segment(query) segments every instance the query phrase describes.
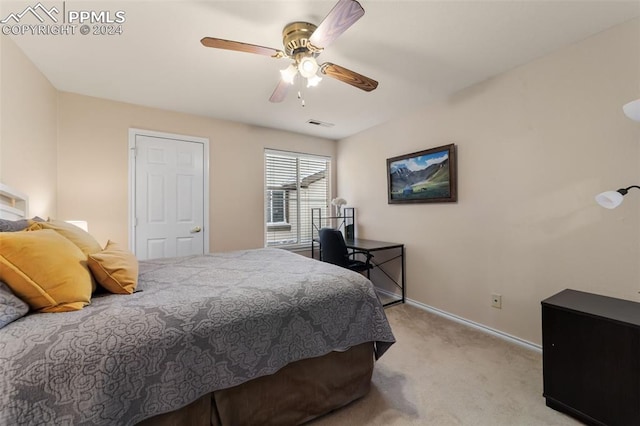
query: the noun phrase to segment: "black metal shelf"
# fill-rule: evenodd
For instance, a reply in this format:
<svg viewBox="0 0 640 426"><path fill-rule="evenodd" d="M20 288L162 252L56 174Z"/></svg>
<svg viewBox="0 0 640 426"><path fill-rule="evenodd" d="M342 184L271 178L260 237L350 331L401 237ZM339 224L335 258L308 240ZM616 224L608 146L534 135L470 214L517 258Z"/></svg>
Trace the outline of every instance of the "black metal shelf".
<svg viewBox="0 0 640 426"><path fill-rule="evenodd" d="M315 258L315 244L317 244L319 240L319 230L324 227L331 227L343 231L346 241L353 240L355 237L355 209L352 207L343 208L343 215L339 216L322 216L322 208L312 208L311 233L312 238L311 247L312 257Z"/></svg>

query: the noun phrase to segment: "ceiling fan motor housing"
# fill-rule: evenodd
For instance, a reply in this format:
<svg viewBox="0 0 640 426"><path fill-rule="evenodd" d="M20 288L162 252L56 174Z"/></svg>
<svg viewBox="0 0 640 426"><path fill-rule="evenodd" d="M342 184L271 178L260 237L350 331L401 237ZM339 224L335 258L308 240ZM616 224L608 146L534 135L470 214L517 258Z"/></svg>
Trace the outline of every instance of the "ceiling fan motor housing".
<svg viewBox="0 0 640 426"><path fill-rule="evenodd" d="M282 33L283 37L283 43L286 55L294 59L298 55L306 56L313 55L314 57L318 56L319 52L312 51L308 45L308 41L311 36L318 26L306 22L298 21L287 24L284 28Z"/></svg>

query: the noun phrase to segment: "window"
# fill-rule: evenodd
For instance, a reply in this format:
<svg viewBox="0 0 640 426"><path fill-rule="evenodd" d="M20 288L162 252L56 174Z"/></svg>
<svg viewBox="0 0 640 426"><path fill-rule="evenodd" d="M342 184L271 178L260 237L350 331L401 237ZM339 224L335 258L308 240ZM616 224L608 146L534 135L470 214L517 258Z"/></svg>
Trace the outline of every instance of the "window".
<svg viewBox="0 0 640 426"><path fill-rule="evenodd" d="M267 190L267 207L266 216L268 225L283 224L287 223L286 207L285 200L285 190Z"/></svg>
<svg viewBox="0 0 640 426"><path fill-rule="evenodd" d="M265 219L266 231L265 246L291 246L308 245L311 241L311 208L321 208L325 216L329 205L330 193L330 158L305 154L265 150Z"/></svg>

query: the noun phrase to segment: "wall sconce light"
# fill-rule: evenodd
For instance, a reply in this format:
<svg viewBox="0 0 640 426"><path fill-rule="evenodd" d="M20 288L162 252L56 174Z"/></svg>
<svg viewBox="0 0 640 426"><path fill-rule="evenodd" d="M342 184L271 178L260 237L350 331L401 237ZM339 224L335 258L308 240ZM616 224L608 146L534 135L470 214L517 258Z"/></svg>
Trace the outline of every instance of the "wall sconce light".
<svg viewBox="0 0 640 426"><path fill-rule="evenodd" d="M626 188L622 188L615 191L607 191L599 194L594 198L599 205L608 209L613 209L617 207L622 203L624 195L627 195L629 189L634 188L640 189L640 186L633 185ZM640 99L628 103L623 106L623 111L626 116L632 120L640 122Z"/></svg>
<svg viewBox="0 0 640 426"><path fill-rule="evenodd" d="M628 118L635 121L640 122L640 99L636 100L628 103L623 106L623 111Z"/></svg>
<svg viewBox="0 0 640 426"><path fill-rule="evenodd" d="M615 191L608 191L598 194L595 198L596 202L601 206L608 209L613 209L617 207L621 204L623 200L623 196L627 194L629 189L634 188L640 189L640 186L633 185L626 188L622 188Z"/></svg>

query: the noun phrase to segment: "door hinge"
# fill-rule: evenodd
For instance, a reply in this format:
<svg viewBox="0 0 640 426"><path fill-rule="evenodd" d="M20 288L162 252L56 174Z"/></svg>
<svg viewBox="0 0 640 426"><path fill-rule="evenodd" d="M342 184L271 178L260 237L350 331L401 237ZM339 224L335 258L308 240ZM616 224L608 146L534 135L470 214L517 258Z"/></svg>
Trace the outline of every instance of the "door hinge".
<svg viewBox="0 0 640 426"><path fill-rule="evenodd" d="M137 155L137 147L133 147L131 148L133 156L134 157L138 156Z"/></svg>
<svg viewBox="0 0 640 426"><path fill-rule="evenodd" d="M138 225L138 218L136 218L138 217L134 218L133 225L135 227L139 226Z"/></svg>

